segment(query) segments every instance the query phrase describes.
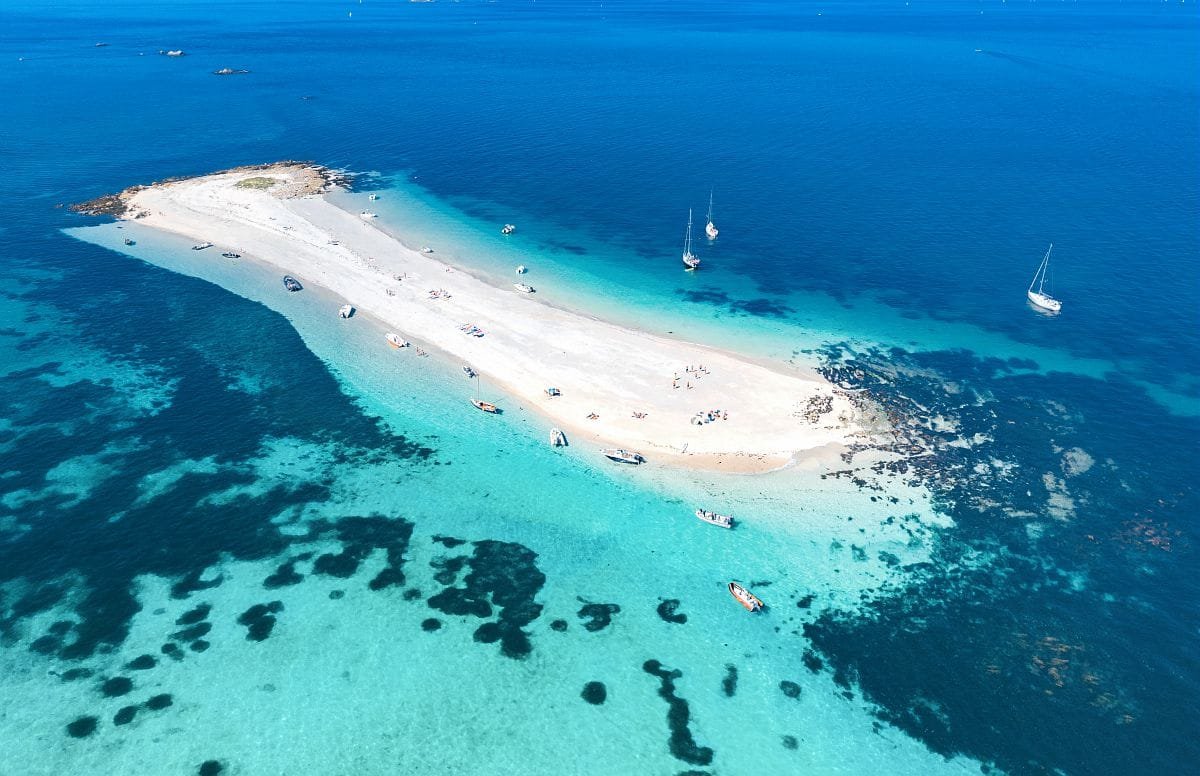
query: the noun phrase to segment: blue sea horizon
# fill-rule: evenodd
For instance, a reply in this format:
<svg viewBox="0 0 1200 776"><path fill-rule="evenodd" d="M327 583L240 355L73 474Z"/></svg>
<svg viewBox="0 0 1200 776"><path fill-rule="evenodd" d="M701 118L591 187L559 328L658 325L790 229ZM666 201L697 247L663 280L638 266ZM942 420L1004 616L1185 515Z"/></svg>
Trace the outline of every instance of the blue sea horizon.
<svg viewBox="0 0 1200 776"><path fill-rule="evenodd" d="M1200 41L1197 9L1178 3L486 3L309 2L269 6L180 0L165 5L9 4L0 13L6 119L0 151L11 187L0 207L0 390L9 409L0 425L0 760L28 773L930 773L1187 773L1200 758L1197 746L1197 492L1193 481L1200 421ZM374 191L382 225L487 278L521 263L562 303L626 324L808 367L885 409L898 431L890 450L849 451L844 471L793 468L758 478L612 469L584 450L551 451L535 412L483 418L463 402L457 364L390 357L369 320L338 321L319 288L287 296L272 273L244 262L199 265L183 241L147 232L73 214L65 205L151 181L290 157L354 172L355 189L334 199L352 209ZM685 274L677 260L688 208L702 215L712 191L719 238L696 241L703 269ZM1049 243L1058 316L1032 308L1024 293ZM748 618L723 588L733 578L754 586L769 610ZM743 524L728 534L694 520L692 508L724 504Z"/></svg>

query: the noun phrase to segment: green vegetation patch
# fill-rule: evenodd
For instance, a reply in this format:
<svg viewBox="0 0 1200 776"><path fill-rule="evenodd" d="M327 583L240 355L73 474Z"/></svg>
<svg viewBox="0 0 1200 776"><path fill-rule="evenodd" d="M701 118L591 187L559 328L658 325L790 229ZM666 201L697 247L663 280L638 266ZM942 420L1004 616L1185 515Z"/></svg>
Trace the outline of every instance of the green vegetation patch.
<svg viewBox="0 0 1200 776"><path fill-rule="evenodd" d="M262 176L257 176L244 179L234 185L239 188L254 189L267 189L279 183L278 179Z"/></svg>

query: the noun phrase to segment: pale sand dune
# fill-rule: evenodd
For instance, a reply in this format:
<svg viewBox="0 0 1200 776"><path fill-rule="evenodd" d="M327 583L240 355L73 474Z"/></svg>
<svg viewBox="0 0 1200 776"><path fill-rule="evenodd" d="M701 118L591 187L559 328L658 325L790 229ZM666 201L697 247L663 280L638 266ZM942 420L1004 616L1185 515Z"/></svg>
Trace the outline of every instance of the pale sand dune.
<svg viewBox="0 0 1200 776"><path fill-rule="evenodd" d="M505 408L505 393L519 398L565 430L572 445L620 446L643 453L648 460L714 470L750 472L778 468L800 453L837 452L842 445L864 437L858 410L818 374L784 365L768 367L719 350L633 330L552 306L543 294L525 295L510 286L495 287L429 256L406 248L366 219L330 204L318 192L322 182L315 168L285 163L274 167L238 170L129 190L123 195L130 217L141 224L215 243L218 247L194 253L196 262L224 261L219 252L232 248L249 260L266 262L306 283L322 285L413 342L472 365L483 377L484 397ZM696 426L690 420L698 411L714 409L727 413L728 418ZM281 181L268 189L237 187L238 180L267 176ZM818 415L810 411L810 400L820 402L830 397L832 410ZM482 339L466 335L458 326L470 322L487 332ZM550 399L543 391L548 386L558 387L563 395ZM450 298L430 299L430 289L444 289ZM702 364L708 373L697 376L684 370ZM380 338L381 359L388 345ZM679 388L671 387L677 373Z"/></svg>

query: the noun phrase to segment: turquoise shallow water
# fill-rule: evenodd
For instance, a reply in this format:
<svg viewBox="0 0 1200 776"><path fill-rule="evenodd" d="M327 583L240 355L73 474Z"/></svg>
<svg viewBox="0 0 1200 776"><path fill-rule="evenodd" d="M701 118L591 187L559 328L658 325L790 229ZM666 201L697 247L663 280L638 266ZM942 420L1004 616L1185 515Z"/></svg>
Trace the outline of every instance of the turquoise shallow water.
<svg viewBox="0 0 1200 776"><path fill-rule="evenodd" d="M1187 772L1196 752L1195 462L1198 359L1196 14L1176 4L793 5L300 3L277 6L177 3L160 6L7 5L3 11L4 167L26 194L0 202L0 394L0 694L0 771L22 762L20 773L536 773ZM841 472L799 468L753 478L606 467L586 449L548 450L545 423L525 407L492 419L470 411L458 366L389 351L369 318L336 319L337 299L281 293L276 276L243 262L204 264L178 240L80 219L55 206L140 182L290 156L362 171L348 209L376 189L380 225L500 283L522 262L540 293L601 316L779 361L801 360L886 408L899 430L893 449L856 454ZM702 210L712 186L721 238L700 244L703 272L679 272L677 251L688 206ZM1025 305L1023 287L1051 239L1063 315L1042 317ZM722 588L731 577L754 585L770 611L747 618ZM691 517L696 502L728 507L745 525L729 535ZM223 66L250 68L248 76L212 77Z"/></svg>

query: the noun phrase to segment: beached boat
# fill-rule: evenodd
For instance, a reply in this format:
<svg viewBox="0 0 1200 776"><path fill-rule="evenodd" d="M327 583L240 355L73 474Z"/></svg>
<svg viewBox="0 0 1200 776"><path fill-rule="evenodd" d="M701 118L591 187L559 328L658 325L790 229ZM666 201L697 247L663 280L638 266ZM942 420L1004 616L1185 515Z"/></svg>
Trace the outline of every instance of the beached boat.
<svg viewBox="0 0 1200 776"><path fill-rule="evenodd" d="M501 234L507 235L512 234L516 229L515 224L504 224L501 230Z"/></svg>
<svg viewBox="0 0 1200 776"><path fill-rule="evenodd" d="M340 318L347 319L353 316L355 309L351 304L345 304L339 308L338 314Z"/></svg>
<svg viewBox="0 0 1200 776"><path fill-rule="evenodd" d="M640 464L645 462L644 457L638 453L621 449L605 449L601 451L603 455L612 460L617 462L631 464Z"/></svg>
<svg viewBox="0 0 1200 776"><path fill-rule="evenodd" d="M516 289L524 293L534 293L535 289L531 286L527 284L519 283L514 283L513 286Z"/></svg>
<svg viewBox="0 0 1200 776"><path fill-rule="evenodd" d="M211 247L214 245L210 242L204 242L192 246L192 250L197 251L206 249Z"/></svg>
<svg viewBox="0 0 1200 776"><path fill-rule="evenodd" d="M464 373L468 379L474 378L477 374L470 365L463 365L462 369Z"/></svg>
<svg viewBox="0 0 1200 776"><path fill-rule="evenodd" d="M366 210L360 212L359 216L365 220L373 219L377 217L376 213Z"/></svg>
<svg viewBox="0 0 1200 776"><path fill-rule="evenodd" d="M1060 301L1045 293L1044 289L1050 256L1053 247L1051 243L1027 291L1027 297L1036 306L1052 312L1059 312L1062 306ZM1037 290L1033 290L1036 284Z"/></svg>
<svg viewBox="0 0 1200 776"><path fill-rule="evenodd" d="M433 248L429 246L424 246L420 249L422 254L432 254L435 252Z"/></svg>
<svg viewBox="0 0 1200 776"><path fill-rule="evenodd" d="M719 514L708 510L700 509L696 509L695 514L697 518L703 521L723 528L732 529L734 524L733 516Z"/></svg>
<svg viewBox="0 0 1200 776"><path fill-rule="evenodd" d="M401 336L393 332L387 332L384 337L391 347L399 349L400 348L408 347L410 343L402 338Z"/></svg>
<svg viewBox="0 0 1200 776"><path fill-rule="evenodd" d="M691 251L693 218L691 209L689 209L689 217L685 237L684 248L682 256L682 260L687 269L692 270L696 269L700 264L700 259L695 256Z"/></svg>
<svg viewBox="0 0 1200 776"><path fill-rule="evenodd" d="M497 407L494 403L487 402L477 398L472 398L471 402L476 408L488 413L497 414L499 411Z"/></svg>
<svg viewBox="0 0 1200 776"><path fill-rule="evenodd" d="M240 258L240 254L235 252L229 251L221 254L223 258L231 259L235 259Z"/></svg>
<svg viewBox="0 0 1200 776"><path fill-rule="evenodd" d="M282 281L286 289L290 292L298 292L304 287L293 277L289 275L285 275Z"/></svg>
<svg viewBox="0 0 1200 776"><path fill-rule="evenodd" d="M561 391L556 387L548 387L544 390L549 397L556 397L561 395Z"/></svg>
<svg viewBox="0 0 1200 776"><path fill-rule="evenodd" d="M550 441L552 446L556 447L567 446L567 441L564 433L559 428L553 428L550 433Z"/></svg>
<svg viewBox="0 0 1200 776"><path fill-rule="evenodd" d="M713 221L713 200L712 191L710 188L710 199L706 219L706 224L705 231L707 236L710 240L714 239L718 236L719 232Z"/></svg>
<svg viewBox="0 0 1200 776"><path fill-rule="evenodd" d="M732 581L728 583L729 593L745 608L751 612L757 612L765 608L765 604L756 596L747 589L738 583Z"/></svg>

